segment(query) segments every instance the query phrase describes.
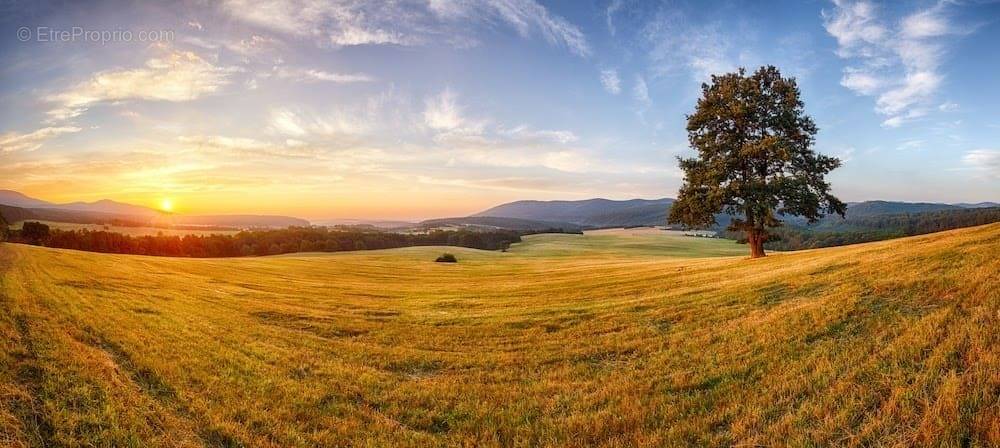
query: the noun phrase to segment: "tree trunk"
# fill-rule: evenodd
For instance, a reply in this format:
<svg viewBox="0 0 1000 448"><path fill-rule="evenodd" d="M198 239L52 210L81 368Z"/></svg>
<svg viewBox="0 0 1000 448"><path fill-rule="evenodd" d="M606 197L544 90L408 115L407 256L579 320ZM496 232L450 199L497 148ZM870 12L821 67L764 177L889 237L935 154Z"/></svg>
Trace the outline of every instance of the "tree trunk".
<svg viewBox="0 0 1000 448"><path fill-rule="evenodd" d="M751 254L750 258L758 258L766 256L763 245L764 244L765 236L763 231L756 229L752 229L747 232L749 245L751 250Z"/></svg>

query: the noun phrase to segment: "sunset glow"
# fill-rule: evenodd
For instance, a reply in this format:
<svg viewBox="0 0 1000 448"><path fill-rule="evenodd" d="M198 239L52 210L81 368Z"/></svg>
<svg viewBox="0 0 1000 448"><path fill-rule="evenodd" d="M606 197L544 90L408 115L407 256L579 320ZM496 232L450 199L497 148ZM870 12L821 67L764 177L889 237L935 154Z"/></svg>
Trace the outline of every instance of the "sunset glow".
<svg viewBox="0 0 1000 448"><path fill-rule="evenodd" d="M1000 59L1000 0L0 0L0 439L9 447L64 446L416 447L931 446L1000 447Z"/></svg>
<svg viewBox="0 0 1000 448"><path fill-rule="evenodd" d="M115 2L71 3L52 8L27 3L2 19L11 29L0 40L5 63L0 90L0 186L51 201L93 201L103 199L163 206L161 192L166 188L187 213L275 213L311 218L424 218L470 214L512 199L675 198L682 179L675 157L690 156L683 117L692 110L701 85L711 74L771 63L798 80L806 106L820 127L815 149L845 162L832 176L835 194L848 201L875 199L954 202L990 201L1000 197L1000 155L997 111L972 105L1000 103L1000 89L988 88L1000 66L1000 58L967 57L990 49L1000 36L1000 25L976 18L1000 15L999 4L882 5L858 12L840 3L786 3L782 20L728 3L713 7L712 18L699 14L697 6L638 2L554 3L518 2L506 9L493 2L317 2L315 7L262 0L174 4L147 3L140 8L120 8ZM90 29L162 30L143 41L55 42L40 40L36 28L60 29L74 26ZM19 26L27 26L27 36L14 35ZM863 22L864 39L852 29Z"/></svg>

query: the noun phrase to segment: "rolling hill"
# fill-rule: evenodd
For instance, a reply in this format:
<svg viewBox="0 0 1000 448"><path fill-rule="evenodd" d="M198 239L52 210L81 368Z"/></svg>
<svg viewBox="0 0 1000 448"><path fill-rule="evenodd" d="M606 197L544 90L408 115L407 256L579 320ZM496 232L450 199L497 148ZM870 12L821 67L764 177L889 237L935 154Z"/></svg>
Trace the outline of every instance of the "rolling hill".
<svg viewBox="0 0 1000 448"><path fill-rule="evenodd" d="M443 218L426 220L419 223L416 227L425 228L450 227L478 227L504 229L525 232L535 232L548 231L560 229L566 232L578 232L582 230L582 226L573 223L563 222L542 221L517 218L485 216L473 216L469 217Z"/></svg>
<svg viewBox="0 0 1000 448"><path fill-rule="evenodd" d="M660 225L665 224L667 210L674 200L667 198L652 200L638 199L619 201L598 198L578 201L518 201L500 205L472 215L515 218L542 221L565 222L588 227L618 227Z"/></svg>
<svg viewBox="0 0 1000 448"><path fill-rule="evenodd" d="M588 238L584 235L539 235L506 253L447 248L460 259L455 265L432 262L444 249L431 247L345 253L200 260L99 254L0 244L0 433L8 446L514 446L995 446L1000 445L1000 274L1000 223L878 243L778 254L763 258L678 258L621 241L611 253L590 247L569 257L556 254L544 238Z"/></svg>
<svg viewBox="0 0 1000 448"><path fill-rule="evenodd" d="M27 196L16 191L10 190L0 190L0 204L17 207L26 208L42 208L54 206L54 204Z"/></svg>
<svg viewBox="0 0 1000 448"><path fill-rule="evenodd" d="M0 190L0 204L25 208L63 210L95 213L120 216L128 216L150 218L167 214L161 211L146 207L129 204L105 199L92 202L85 202L81 201L61 204L49 202L29 197L18 192L10 190Z"/></svg>
<svg viewBox="0 0 1000 448"><path fill-rule="evenodd" d="M589 228L603 228L664 225L674 199L664 198L653 200L638 199L619 201L604 199L592 199L576 201L519 201L503 204L472 215L476 217L492 216L545 221L567 222ZM949 204L874 200L848 204L847 213L848 217L866 217L870 216L940 211L990 207L992 203L986 202L974 204ZM718 224L717 229L724 229L732 219L727 215L719 213L716 217ZM789 224L804 225L806 220L796 217L784 217ZM840 216L831 216L825 221L829 227L835 225Z"/></svg>
<svg viewBox="0 0 1000 448"><path fill-rule="evenodd" d="M138 223L152 223L154 218L127 214L52 208L24 208L0 204L0 212L10 223L26 220L39 220L72 223L101 223L113 221L122 221Z"/></svg>
<svg viewBox="0 0 1000 448"><path fill-rule="evenodd" d="M987 208L1000 207L1000 203L996 202L980 202L978 203L963 203L953 204L960 207L967 208Z"/></svg>
<svg viewBox="0 0 1000 448"><path fill-rule="evenodd" d="M86 224L99 224L112 221L121 221L150 226L215 226L236 228L306 226L310 224L307 220L287 216L273 215L189 215L168 213L146 207L108 200L101 200L93 202L77 202L58 204L32 198L12 190L0 190L0 213L10 222L32 219L59 222Z"/></svg>
<svg viewBox="0 0 1000 448"><path fill-rule="evenodd" d="M854 217L887 214L918 213L946 210L956 210L964 208L958 205L942 204L938 203L910 202L886 201L876 200L848 204L848 215Z"/></svg>

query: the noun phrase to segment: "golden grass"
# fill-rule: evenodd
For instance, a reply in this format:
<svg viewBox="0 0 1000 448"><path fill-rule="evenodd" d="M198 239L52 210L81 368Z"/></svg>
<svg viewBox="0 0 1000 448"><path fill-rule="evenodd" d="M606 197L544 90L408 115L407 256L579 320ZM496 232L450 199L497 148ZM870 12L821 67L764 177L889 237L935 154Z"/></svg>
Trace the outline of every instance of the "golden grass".
<svg viewBox="0 0 1000 448"><path fill-rule="evenodd" d="M584 251L573 257L447 249L459 256L458 264L433 263L442 247L258 258L195 260L97 254L0 244L0 446L707 446L998 446L1000 435L1000 224L986 226L855 246L779 254L753 261L744 258L682 259L650 255L619 257Z"/></svg>

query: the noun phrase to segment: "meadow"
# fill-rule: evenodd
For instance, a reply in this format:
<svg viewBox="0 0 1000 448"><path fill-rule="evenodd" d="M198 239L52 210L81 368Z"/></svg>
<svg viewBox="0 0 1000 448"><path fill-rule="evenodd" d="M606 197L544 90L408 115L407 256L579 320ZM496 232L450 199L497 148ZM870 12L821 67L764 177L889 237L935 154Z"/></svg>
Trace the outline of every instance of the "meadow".
<svg viewBox="0 0 1000 448"><path fill-rule="evenodd" d="M652 227L641 227L624 229L620 228L593 230L584 231L584 235L574 234L551 234L527 235L522 237L522 243L513 245L509 251L519 255L533 257L595 257L618 258L667 257L693 258L746 255L747 246L737 244L732 240L689 236L681 231L664 230Z"/></svg>
<svg viewBox="0 0 1000 448"><path fill-rule="evenodd" d="M0 248L0 446L975 446L998 446L1000 436L1000 223L889 241L746 258L746 247L722 240L621 231L601 234L528 236L507 253L437 247L223 259L188 259L98 254L6 244ZM432 262L445 251L457 254L458 264Z"/></svg>

